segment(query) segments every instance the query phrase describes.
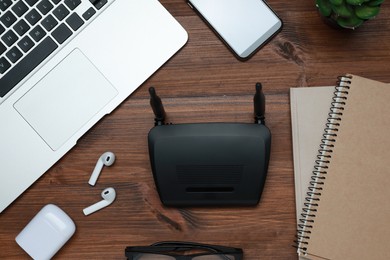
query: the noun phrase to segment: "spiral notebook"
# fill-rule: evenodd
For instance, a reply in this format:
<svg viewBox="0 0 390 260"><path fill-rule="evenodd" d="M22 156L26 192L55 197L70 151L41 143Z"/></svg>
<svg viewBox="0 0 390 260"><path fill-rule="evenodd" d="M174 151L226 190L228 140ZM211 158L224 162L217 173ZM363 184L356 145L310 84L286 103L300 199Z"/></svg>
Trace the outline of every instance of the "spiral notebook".
<svg viewBox="0 0 390 260"><path fill-rule="evenodd" d="M340 78L335 90L313 172L299 223L298 238L298 254L310 259L390 259L390 168L389 164L390 152L390 139L388 135L390 128L390 87L386 84L353 75L347 75Z"/></svg>
<svg viewBox="0 0 390 260"><path fill-rule="evenodd" d="M290 88L290 95L291 117L294 165L294 174L295 190L296 208L297 220L301 219L301 212L306 194L308 185L311 179L311 175L325 124L329 110L329 104L331 103L334 91L334 86L328 86L324 87L310 87Z"/></svg>
<svg viewBox="0 0 390 260"><path fill-rule="evenodd" d="M302 218L301 211L304 205L304 201L309 183L311 179L311 175L322 135L329 109L329 104L331 103L334 91L334 86L328 86L324 87L301 87L290 88L290 96L291 116L294 168L295 195L296 205L297 222L299 225L299 219ZM307 259L300 256L299 259L303 260Z"/></svg>

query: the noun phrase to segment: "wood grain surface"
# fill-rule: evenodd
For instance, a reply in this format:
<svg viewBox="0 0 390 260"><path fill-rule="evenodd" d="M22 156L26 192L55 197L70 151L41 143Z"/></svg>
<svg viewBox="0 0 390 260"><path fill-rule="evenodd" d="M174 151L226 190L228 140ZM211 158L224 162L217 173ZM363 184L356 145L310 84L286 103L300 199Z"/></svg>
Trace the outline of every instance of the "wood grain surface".
<svg viewBox="0 0 390 260"><path fill-rule="evenodd" d="M268 4L277 12L284 22L283 30L251 59L245 62L238 61L203 22L186 4L184 0L160 0L189 33L189 41L182 49L115 110L104 118L79 140L78 144L0 215L0 259L28 259L27 254L15 243L15 237L38 211L46 204L53 203L61 207L75 221L77 228L75 235L56 255L56 259L125 259L124 250L126 246L145 245L164 240L178 240L217 244L243 248L246 259L297 259L296 250L292 247L296 230L293 163L289 95L289 88L335 85L337 75L351 73L390 83L390 2L385 0L380 15L355 31L336 30L325 25L317 14L313 0L289 1L269 0ZM199 122L253 122L253 97L255 82L262 82L266 98L266 122L272 133L272 149L268 175L260 203L255 207L166 208L161 204L152 177L147 148L147 133L153 126L153 114L149 105L148 86L155 86L164 103L169 122L176 123ZM92 189L87 182L99 156L108 149L117 155L116 164L104 170L96 186ZM117 190L117 199L111 206L87 217L83 215L82 209L101 199L100 192L109 185Z"/></svg>

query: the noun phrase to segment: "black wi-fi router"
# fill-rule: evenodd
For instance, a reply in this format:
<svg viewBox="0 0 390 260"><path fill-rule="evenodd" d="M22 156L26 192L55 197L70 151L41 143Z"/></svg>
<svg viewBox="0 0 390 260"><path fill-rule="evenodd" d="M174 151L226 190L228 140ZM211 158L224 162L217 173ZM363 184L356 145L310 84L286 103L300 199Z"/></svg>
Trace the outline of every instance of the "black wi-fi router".
<svg viewBox="0 0 390 260"><path fill-rule="evenodd" d="M261 85L257 82L254 100L255 123L200 123L176 124L165 124L165 112L161 100L157 95L153 87L149 88L151 106L155 115L155 126L149 131L148 142L150 161L155 183L162 203L167 206L215 206L238 205L248 206L255 205L259 202L266 178L270 154L271 138L271 133L264 123L265 100Z"/></svg>

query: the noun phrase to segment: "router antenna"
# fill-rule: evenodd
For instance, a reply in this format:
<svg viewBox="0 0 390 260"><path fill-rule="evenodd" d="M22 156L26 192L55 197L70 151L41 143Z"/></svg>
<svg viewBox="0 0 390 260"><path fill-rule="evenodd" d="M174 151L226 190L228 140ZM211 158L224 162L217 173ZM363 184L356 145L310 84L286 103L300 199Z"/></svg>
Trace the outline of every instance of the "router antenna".
<svg viewBox="0 0 390 260"><path fill-rule="evenodd" d="M265 111L265 97L262 90L262 84L260 83L256 83L256 92L254 96L254 105L255 123L258 124L265 124L265 115L264 117Z"/></svg>
<svg viewBox="0 0 390 260"><path fill-rule="evenodd" d="M154 113L155 117L155 126L160 125L164 125L165 117L165 111L161 100L159 96L157 95L155 90L154 87L150 87L149 89L150 99L150 104Z"/></svg>

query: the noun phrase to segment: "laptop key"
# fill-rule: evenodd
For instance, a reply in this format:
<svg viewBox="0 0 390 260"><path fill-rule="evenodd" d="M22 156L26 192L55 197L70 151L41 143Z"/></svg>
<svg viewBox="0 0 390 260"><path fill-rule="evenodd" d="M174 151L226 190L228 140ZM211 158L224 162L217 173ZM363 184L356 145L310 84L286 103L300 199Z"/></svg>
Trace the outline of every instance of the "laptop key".
<svg viewBox="0 0 390 260"><path fill-rule="evenodd" d="M85 20L89 20L96 12L93 7L90 7L89 9L82 14L82 16Z"/></svg>
<svg viewBox="0 0 390 260"><path fill-rule="evenodd" d="M81 27L84 23L84 22L77 13L73 13L73 14L69 16L66 20L67 24L75 31Z"/></svg>
<svg viewBox="0 0 390 260"><path fill-rule="evenodd" d="M81 4L81 0L65 0L64 2L68 7L70 10L74 10L77 6Z"/></svg>
<svg viewBox="0 0 390 260"><path fill-rule="evenodd" d="M0 79L0 97L3 97L34 69L47 57L59 46L49 37L46 37L43 41L36 46L32 51L23 58L10 70ZM1 62L0 65L1 68Z"/></svg>
<svg viewBox="0 0 390 260"><path fill-rule="evenodd" d="M7 71L8 67L9 69L11 65L4 57L1 57L0 60L0 74L2 74ZM1 88L2 88L0 84L0 90L1 92ZM1 83L1 78L0 81Z"/></svg>
<svg viewBox="0 0 390 260"><path fill-rule="evenodd" d="M39 1L37 0L24 0L31 6L32 6Z"/></svg>
<svg viewBox="0 0 390 260"><path fill-rule="evenodd" d="M50 14L42 20L41 24L47 31L51 31L58 23L56 19Z"/></svg>
<svg viewBox="0 0 390 260"><path fill-rule="evenodd" d="M15 46L13 47L8 51L6 55L10 61L14 63L18 61L22 56L22 52Z"/></svg>
<svg viewBox="0 0 390 260"><path fill-rule="evenodd" d="M46 34L46 33L43 28L39 25L38 25L32 29L29 34L30 34L31 37L37 42L41 40Z"/></svg>
<svg viewBox="0 0 390 260"><path fill-rule="evenodd" d="M25 13L27 12L28 8L26 4L21 0L19 0L12 8L12 9L17 16L20 17Z"/></svg>
<svg viewBox="0 0 390 260"><path fill-rule="evenodd" d="M0 36L5 30L5 29L0 23Z"/></svg>
<svg viewBox="0 0 390 260"><path fill-rule="evenodd" d="M12 1L10 0L0 0L0 10L5 11L8 7L12 5Z"/></svg>
<svg viewBox="0 0 390 260"><path fill-rule="evenodd" d="M9 27L17 20L15 16L10 12L12 11L7 11L7 12L3 14L0 18L0 21L5 25L3 26Z"/></svg>
<svg viewBox="0 0 390 260"><path fill-rule="evenodd" d="M30 37L26 36L25 37L21 39L18 43L18 45L25 53L29 51L34 45L34 42L32 41Z"/></svg>
<svg viewBox="0 0 390 260"><path fill-rule="evenodd" d="M35 25L42 17L38 12L36 9L32 9L25 17L28 22L32 25Z"/></svg>
<svg viewBox="0 0 390 260"><path fill-rule="evenodd" d="M20 20L20 21L16 23L16 24L13 28L19 35L20 36L24 35L30 28L30 27L24 20Z"/></svg>
<svg viewBox="0 0 390 260"><path fill-rule="evenodd" d="M18 40L18 38L16 34L11 30L10 30L6 32L1 38L5 44L9 47Z"/></svg>
<svg viewBox="0 0 390 260"><path fill-rule="evenodd" d="M0 41L0 55L4 53L7 49Z"/></svg>
<svg viewBox="0 0 390 260"><path fill-rule="evenodd" d="M62 43L72 35L72 31L64 24L60 24L52 33L52 35L56 40L60 45Z"/></svg>
<svg viewBox="0 0 390 260"><path fill-rule="evenodd" d="M53 10L53 13L59 21L61 21L69 14L69 10L62 4L61 3L58 7Z"/></svg>
<svg viewBox="0 0 390 260"><path fill-rule="evenodd" d="M94 5L97 10L101 9L108 1L106 0L97 0L93 1L95 0L90 0L90 2Z"/></svg>
<svg viewBox="0 0 390 260"><path fill-rule="evenodd" d="M44 15L45 15L54 7L52 3L51 3L47 0L44 0L40 1L37 5L37 9Z"/></svg>

